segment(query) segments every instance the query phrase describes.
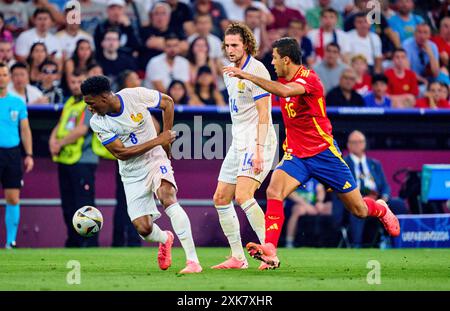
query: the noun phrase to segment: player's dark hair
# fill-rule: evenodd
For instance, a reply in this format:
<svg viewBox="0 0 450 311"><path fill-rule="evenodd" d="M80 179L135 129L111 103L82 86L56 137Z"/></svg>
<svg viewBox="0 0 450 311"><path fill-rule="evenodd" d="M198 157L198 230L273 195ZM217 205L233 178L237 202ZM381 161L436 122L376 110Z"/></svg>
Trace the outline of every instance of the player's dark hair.
<svg viewBox="0 0 450 311"><path fill-rule="evenodd" d="M289 37L286 37L279 39L273 43L272 48L274 49L276 48L278 53L282 58L285 57L289 57L292 62L297 65L301 65L302 63L302 54L299 43L296 39Z"/></svg>
<svg viewBox="0 0 450 311"><path fill-rule="evenodd" d="M105 93L110 93L111 91L111 84L109 80L106 76L94 76L85 80L81 85L81 91L84 97L85 96L89 95L93 96L96 96Z"/></svg>
<svg viewBox="0 0 450 311"><path fill-rule="evenodd" d="M325 8L327 9L323 9L320 13L320 17L322 17L327 13L331 13L335 15L336 17L337 18L339 14L335 9L331 8Z"/></svg>
<svg viewBox="0 0 450 311"><path fill-rule="evenodd" d="M375 74L374 76L373 74L372 80L372 84L374 84L378 82L385 82L383 83L388 84L388 81L387 77L383 74Z"/></svg>
<svg viewBox="0 0 450 311"><path fill-rule="evenodd" d="M11 66L10 71L12 73L17 69L25 69L28 73L28 68L27 64L20 62L16 62L15 64Z"/></svg>

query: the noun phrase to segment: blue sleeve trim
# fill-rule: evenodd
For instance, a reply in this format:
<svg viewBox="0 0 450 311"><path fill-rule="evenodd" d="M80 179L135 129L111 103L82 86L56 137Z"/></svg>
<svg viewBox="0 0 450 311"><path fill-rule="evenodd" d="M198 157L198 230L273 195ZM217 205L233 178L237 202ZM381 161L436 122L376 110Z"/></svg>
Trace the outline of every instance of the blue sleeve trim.
<svg viewBox="0 0 450 311"><path fill-rule="evenodd" d="M255 101L262 98L269 96L270 96L270 93L266 93L258 95L254 97L253 98L254 102Z"/></svg>
<svg viewBox="0 0 450 311"><path fill-rule="evenodd" d="M115 135L114 136L107 140L103 142L102 141L102 145L106 145L116 140L118 137L119 136Z"/></svg>
<svg viewBox="0 0 450 311"><path fill-rule="evenodd" d="M155 108L159 108L160 106L162 97L161 92L158 92L159 96L159 98L157 106L155 106Z"/></svg>

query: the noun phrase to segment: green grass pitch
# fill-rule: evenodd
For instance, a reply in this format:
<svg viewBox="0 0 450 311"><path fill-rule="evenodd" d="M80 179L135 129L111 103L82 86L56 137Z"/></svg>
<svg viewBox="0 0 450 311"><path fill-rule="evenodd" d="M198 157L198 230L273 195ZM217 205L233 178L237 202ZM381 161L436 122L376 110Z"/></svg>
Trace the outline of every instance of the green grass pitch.
<svg viewBox="0 0 450 311"><path fill-rule="evenodd" d="M370 249L316 249L304 248L279 250L281 265L280 269L269 271L257 271L259 262L249 258L249 270L221 271L210 270L211 266L225 259L230 250L223 248L199 248L198 251L204 272L196 275L179 275L175 273L184 267L184 254L181 248L174 248L172 267L165 271L159 270L156 262L157 248L136 248L58 249L28 249L0 250L0 290L165 290L237 290L360 290L450 290L450 249L390 249L386 250ZM81 285L68 285L66 280L69 270L66 266L69 260L78 260L81 266ZM380 285L370 285L367 281L367 275L371 270L366 267L369 260L377 260L380 264Z"/></svg>

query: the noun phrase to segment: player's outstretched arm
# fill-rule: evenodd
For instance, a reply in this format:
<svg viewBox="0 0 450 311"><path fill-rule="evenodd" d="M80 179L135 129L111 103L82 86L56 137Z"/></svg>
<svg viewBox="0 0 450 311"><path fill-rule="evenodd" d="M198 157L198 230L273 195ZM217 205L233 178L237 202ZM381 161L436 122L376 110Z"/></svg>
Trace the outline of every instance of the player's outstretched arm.
<svg viewBox="0 0 450 311"><path fill-rule="evenodd" d="M159 136L151 140L135 146L125 147L121 140L116 139L110 143L104 146L119 160L125 161L134 157L140 156L153 148L159 145L164 147L168 145L174 141L176 137L176 131L167 130L162 132Z"/></svg>
<svg viewBox="0 0 450 311"><path fill-rule="evenodd" d="M223 72L228 75L232 77L236 77L242 79L248 80L254 83L260 87L271 93L284 98L294 96L301 95L305 93L305 88L301 85L297 83L282 84L282 83L275 81L268 80L251 74L240 69L235 67L224 67Z"/></svg>

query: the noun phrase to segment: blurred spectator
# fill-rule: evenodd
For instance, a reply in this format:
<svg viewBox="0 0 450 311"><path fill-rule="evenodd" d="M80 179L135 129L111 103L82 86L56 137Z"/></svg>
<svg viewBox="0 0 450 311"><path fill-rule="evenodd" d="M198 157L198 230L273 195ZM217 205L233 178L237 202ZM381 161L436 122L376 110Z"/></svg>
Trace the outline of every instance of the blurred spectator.
<svg viewBox="0 0 450 311"><path fill-rule="evenodd" d="M343 71L340 80L339 85L328 92L326 96L326 100L327 106L340 106L359 107L363 107L365 104L363 98L353 89L356 82L356 74L352 68L348 68Z"/></svg>
<svg viewBox="0 0 450 311"><path fill-rule="evenodd" d="M29 75L27 65L23 63L18 62L11 67L11 81L13 82L8 85L8 91L17 96L21 98L27 105L48 104L48 98L43 95L43 94L37 87L33 86L29 83Z"/></svg>
<svg viewBox="0 0 450 311"><path fill-rule="evenodd" d="M361 54L364 55L368 65L371 73L382 73L382 61L383 57L382 52L382 44L380 38L376 33L370 32L370 25L367 20L366 13L361 13L354 14L354 21L355 29L348 32L348 38L352 45L352 47L350 55L352 56Z"/></svg>
<svg viewBox="0 0 450 311"><path fill-rule="evenodd" d="M443 108L450 109L450 104L448 100L448 85L438 82L433 82L428 85L428 88L424 98L417 99L415 107L420 108L433 108L431 109ZM447 93L442 90L447 89Z"/></svg>
<svg viewBox="0 0 450 311"><path fill-rule="evenodd" d="M76 69L83 71L87 70L89 65L95 62L94 53L92 49L93 45L91 45L90 41L85 39L79 39L76 43L74 50L70 58L65 62L64 71L66 78L67 79L73 72Z"/></svg>
<svg viewBox="0 0 450 311"><path fill-rule="evenodd" d="M333 9L329 8L321 11L321 23L320 28L311 30L308 34L308 36L312 42L315 50L315 53L318 59L322 59L324 55L325 48L327 44L332 42L336 43L340 46L342 59L346 63L350 62L348 55L351 51L351 46L347 34L341 30L336 28L338 13Z"/></svg>
<svg viewBox="0 0 450 311"><path fill-rule="evenodd" d="M159 91L165 93L172 80L180 80L184 83L189 83L189 61L185 58L179 55L180 45L180 41L176 35L172 34L165 39L165 44L164 53L152 58L149 62L146 69L145 86ZM192 95L192 92L188 93Z"/></svg>
<svg viewBox="0 0 450 311"><path fill-rule="evenodd" d="M117 85L116 81L117 77L122 71L127 70L136 70L137 68L136 62L134 58L127 53L119 50L120 46L120 32L117 28L113 28L107 30L103 39L101 43L101 47L100 52L96 54L96 60L101 66L105 75L109 77L112 83L113 89L117 89Z"/></svg>
<svg viewBox="0 0 450 311"><path fill-rule="evenodd" d="M131 56L139 50L140 42L128 17L125 13L125 0L108 0L107 9L107 18L96 27L94 34L95 50L101 51L102 42L108 29L113 28L117 28L119 35L119 47L123 52L128 54Z"/></svg>
<svg viewBox="0 0 450 311"><path fill-rule="evenodd" d="M18 36L18 34L28 28L28 22L27 9L26 4L20 1L14 0L0 0L0 12L3 14L4 18L3 18L6 29L12 32L14 36Z"/></svg>
<svg viewBox="0 0 450 311"><path fill-rule="evenodd" d="M57 124L52 131L49 140L49 148L53 161L58 164L58 176L62 209L67 231L67 238L64 247L98 246L98 235L88 238L84 238L75 231L72 224L72 218L76 210L86 205L91 206L95 206L95 173L98 162L98 156L92 151L92 143L93 135L89 123L92 113L88 110L81 94L80 85L86 79L86 75L76 70L70 77L69 81L69 85L72 95L65 103L61 116Z"/></svg>
<svg viewBox="0 0 450 311"><path fill-rule="evenodd" d="M212 105L221 106L226 106L225 102L221 94L218 90L215 82L213 74L211 70L208 66L201 66L198 71L194 89L195 90L195 94L200 100L203 105L207 105L214 106Z"/></svg>
<svg viewBox="0 0 450 311"><path fill-rule="evenodd" d="M351 60L351 66L356 74L356 81L355 85L353 89L358 92L361 96L365 96L372 88L372 77L369 72L368 67L367 61L364 55L354 55Z"/></svg>
<svg viewBox="0 0 450 311"><path fill-rule="evenodd" d="M30 84L35 85L39 82L40 74L41 76L40 70L40 66L43 62L49 58L47 50L45 44L38 42L32 45L29 56L27 58L27 63L29 70Z"/></svg>
<svg viewBox="0 0 450 311"><path fill-rule="evenodd" d="M314 0L285 0L284 2L287 7L292 8L293 8L299 11L304 15L305 15L308 10L314 8L314 7L317 3L316 2L318 1ZM274 5L274 0L269 0L265 1L268 7L273 7Z"/></svg>
<svg viewBox="0 0 450 311"><path fill-rule="evenodd" d="M356 180L360 191L363 196L369 196L376 200L379 199L386 201L394 214L406 214L407 210L404 202L397 198L391 198L391 190L384 173L381 163L375 159L366 156L366 139L363 133L359 131L354 131L348 136L347 147L350 154L344 158ZM352 215L349 215L350 231L352 246L357 248L362 246L364 226L368 220L358 218ZM349 214L343 206L340 200L333 200L333 213L342 219L343 214Z"/></svg>
<svg viewBox="0 0 450 311"><path fill-rule="evenodd" d="M400 48L395 50L393 56L393 67L386 70L385 74L388 79L388 94L390 95L392 102L392 106L396 108L405 108L414 106L415 102L415 98L419 95L418 83L416 75L412 70L408 69L408 62L406 52L404 49Z"/></svg>
<svg viewBox="0 0 450 311"><path fill-rule="evenodd" d="M16 239L20 218L20 190L23 185L23 179L21 148L20 144L22 144L26 155L23 162L26 174L33 169L34 164L33 157L32 135L29 124L27 110L25 103L20 99L8 92L8 86L10 78L10 73L6 63L0 63L0 112L2 123L0 127L0 182L2 186L6 203L5 209L6 249L16 248Z"/></svg>
<svg viewBox="0 0 450 311"><path fill-rule="evenodd" d="M419 1L415 0L415 13L421 16L424 20L432 29L433 33L437 32L439 25L441 11L442 5L446 0L435 0Z"/></svg>
<svg viewBox="0 0 450 311"><path fill-rule="evenodd" d="M213 76L214 81L217 81L218 75L215 65L212 61L209 55L210 55L209 50L210 48L207 41L206 37L198 37L193 40L190 46L186 57L189 62L190 79L189 82L193 85L195 84L198 76L198 71L200 67L207 66L212 70Z"/></svg>
<svg viewBox="0 0 450 311"><path fill-rule="evenodd" d="M355 29L355 17L360 16L358 15L364 14L364 16L366 16L368 12L368 8L367 3L368 5L369 0L354 0L354 4L353 8L345 17L343 30L347 32L351 31L351 30Z"/></svg>
<svg viewBox="0 0 450 311"><path fill-rule="evenodd" d="M446 17L441 20L439 28L439 33L433 36L431 40L435 43L438 48L440 59L441 64L445 66L449 66L450 62L449 63L450 51L450 17Z"/></svg>
<svg viewBox="0 0 450 311"><path fill-rule="evenodd" d="M285 0L273 0L273 6L270 10L274 18L274 23L270 24L270 27L283 30L283 31L287 31L289 24L292 20L298 20L305 24L306 20L302 13L296 9L286 6Z"/></svg>
<svg viewBox="0 0 450 311"><path fill-rule="evenodd" d="M402 42L409 38L413 36L417 25L422 24L424 21L422 17L418 15L412 13L414 8L414 4L413 0L396 0L396 7L397 11L388 21L389 24L393 31L398 32L401 43Z"/></svg>
<svg viewBox="0 0 450 311"><path fill-rule="evenodd" d="M87 77L97 76L99 75L103 75L103 70L101 66L98 63L94 62L87 66Z"/></svg>
<svg viewBox="0 0 450 311"><path fill-rule="evenodd" d="M286 235L286 248L293 248L295 245L295 239L298 225L298 221L301 216L308 215L316 216L319 215L331 215L332 203L327 197L325 187L314 179L310 179L306 184L300 186L293 192L289 196L286 205L290 204L292 205L290 218L287 222Z"/></svg>
<svg viewBox="0 0 450 311"><path fill-rule="evenodd" d="M3 12L0 11L0 41L3 41L13 43L14 41L14 39L12 33L8 30L6 26Z"/></svg>
<svg viewBox="0 0 450 311"><path fill-rule="evenodd" d="M289 22L287 30L287 36L294 38L299 42L302 54L302 64L309 67L313 66L314 60L314 52L311 40L306 36L306 31L307 25L302 21L293 19Z"/></svg>
<svg viewBox="0 0 450 311"><path fill-rule="evenodd" d="M330 3L331 5L331 0L318 0L317 2L317 6L306 11L306 19L308 27L312 29L316 29L320 28L321 20L321 14L323 10L331 8ZM343 24L342 18L340 14L338 14L337 28L341 29Z"/></svg>
<svg viewBox="0 0 450 311"><path fill-rule="evenodd" d="M212 17L208 14L200 14L195 17L195 33L188 37L187 41L191 45L194 40L200 36L205 37L207 40L209 47L209 54L210 58L216 60L216 61L220 60L223 56L222 47L222 42L220 38L215 35L211 33L213 25L212 22Z"/></svg>
<svg viewBox="0 0 450 311"><path fill-rule="evenodd" d="M15 48L16 58L19 61L24 62L30 53L30 49L35 42L43 42L47 49L49 55L53 56L58 63L58 68L61 68L62 48L57 38L52 34L49 31L53 23L52 16L49 10L44 8L38 8L34 13L34 17L35 27L21 33L17 39Z"/></svg>
<svg viewBox="0 0 450 311"><path fill-rule="evenodd" d="M170 27L173 29L177 29L182 28L184 36L188 36L192 35L195 31L193 20L193 13L191 8L185 3L181 2L177 0L165 0L169 4L171 8Z"/></svg>
<svg viewBox="0 0 450 311"><path fill-rule="evenodd" d="M337 11L338 13L343 15L344 16L350 13L354 8L354 0L332 0L331 7Z"/></svg>
<svg viewBox="0 0 450 311"><path fill-rule="evenodd" d="M140 28L144 26L147 26L149 22L148 12L144 5L141 1L129 0L125 0L126 6L125 13L129 19L134 29L136 34L138 34Z"/></svg>
<svg viewBox="0 0 450 311"><path fill-rule="evenodd" d="M34 13L36 9L45 9L49 11L56 27L57 28L64 25L65 23L65 18L58 7L52 3L51 3L47 0L32 0L27 2L27 15L31 25L35 24L34 18L35 20Z"/></svg>
<svg viewBox="0 0 450 311"><path fill-rule="evenodd" d="M418 24L413 37L408 39L403 42L403 47L407 53L411 69L415 72L418 77L419 82L426 84L430 80L438 76L439 74L439 53L436 44L431 41L431 31L429 25L425 24Z"/></svg>
<svg viewBox="0 0 450 311"><path fill-rule="evenodd" d="M225 10L220 2L216 1L206 0L193 0L193 12L194 16L203 15L207 15L211 16L212 21L213 25L211 33L220 38L223 38L224 32L229 23Z"/></svg>
<svg viewBox="0 0 450 311"><path fill-rule="evenodd" d="M273 65L272 64L273 57L272 56L273 51L272 47L272 43L281 38L283 35L280 30L271 28L269 28L267 32L267 42L265 45L265 51L263 52L263 56L261 60L261 61L269 72L272 80L276 81L278 78ZM272 101L272 106L274 106L273 99ZM272 98L274 98L274 95L272 95Z"/></svg>
<svg viewBox="0 0 450 311"><path fill-rule="evenodd" d="M344 71L348 66L340 61L340 48L338 44L334 43L330 43L326 46L323 60L315 64L313 68L314 70L319 76L324 88L325 93L329 92L332 89L339 85L339 83L341 76Z"/></svg>
<svg viewBox="0 0 450 311"><path fill-rule="evenodd" d="M59 104L63 103L63 92L59 85L59 74L57 65L54 61L46 60L39 67L41 76L40 81L37 86L48 99L48 102L52 104Z"/></svg>
<svg viewBox="0 0 450 311"><path fill-rule="evenodd" d="M274 22L274 18L270 11L264 3L259 1L245 0L222 0L221 2L224 7L229 20L231 21L244 22L245 18L245 10L251 6L261 10L265 25L269 25Z"/></svg>
<svg viewBox="0 0 450 311"><path fill-rule="evenodd" d="M364 98L365 103L366 107L374 107L391 108L391 101L387 94L388 82L386 76L382 75L374 75L372 79L372 87L373 91L368 93Z"/></svg>
<svg viewBox="0 0 450 311"><path fill-rule="evenodd" d="M11 68L11 67L16 61L14 57L12 44L11 42L1 41L0 39L0 62L6 63L5 64L9 67L7 68Z"/></svg>
<svg viewBox="0 0 450 311"><path fill-rule="evenodd" d="M179 39L183 39L184 37L179 26L177 29L170 28L170 20L171 8L167 3L157 2L152 8L150 12L150 25L140 29L140 33L142 44L139 55L138 67L141 71L145 71L147 65L150 59L164 52L165 44L165 40L168 35L175 33ZM181 52L187 51L188 47L186 42L182 41L180 48Z"/></svg>
<svg viewBox="0 0 450 311"><path fill-rule="evenodd" d="M63 59L66 60L72 57L74 51L77 43L80 39L84 39L88 41L92 47L94 46L93 37L88 33L80 29L80 24L76 23L72 23L66 22L65 28L60 31L56 33L56 38L60 43L62 48L63 54ZM69 15L74 13L75 8L65 10L65 14L67 21L68 19Z"/></svg>
<svg viewBox="0 0 450 311"><path fill-rule="evenodd" d="M178 80L172 80L168 88L167 94L173 99L175 105L188 105L189 103L189 99L186 87L184 83L182 81Z"/></svg>
<svg viewBox="0 0 450 311"><path fill-rule="evenodd" d="M105 4L90 0L77 0L80 2L82 9L80 13L81 23L81 29L92 35L94 34L95 30L99 24L103 22L106 17L107 6ZM69 4L70 2L66 3Z"/></svg>
<svg viewBox="0 0 450 311"><path fill-rule="evenodd" d="M267 30L263 14L259 9L251 6L245 10L245 23L250 29L253 33L259 50L258 59L262 57L261 53L264 49L264 45L267 40Z"/></svg>

